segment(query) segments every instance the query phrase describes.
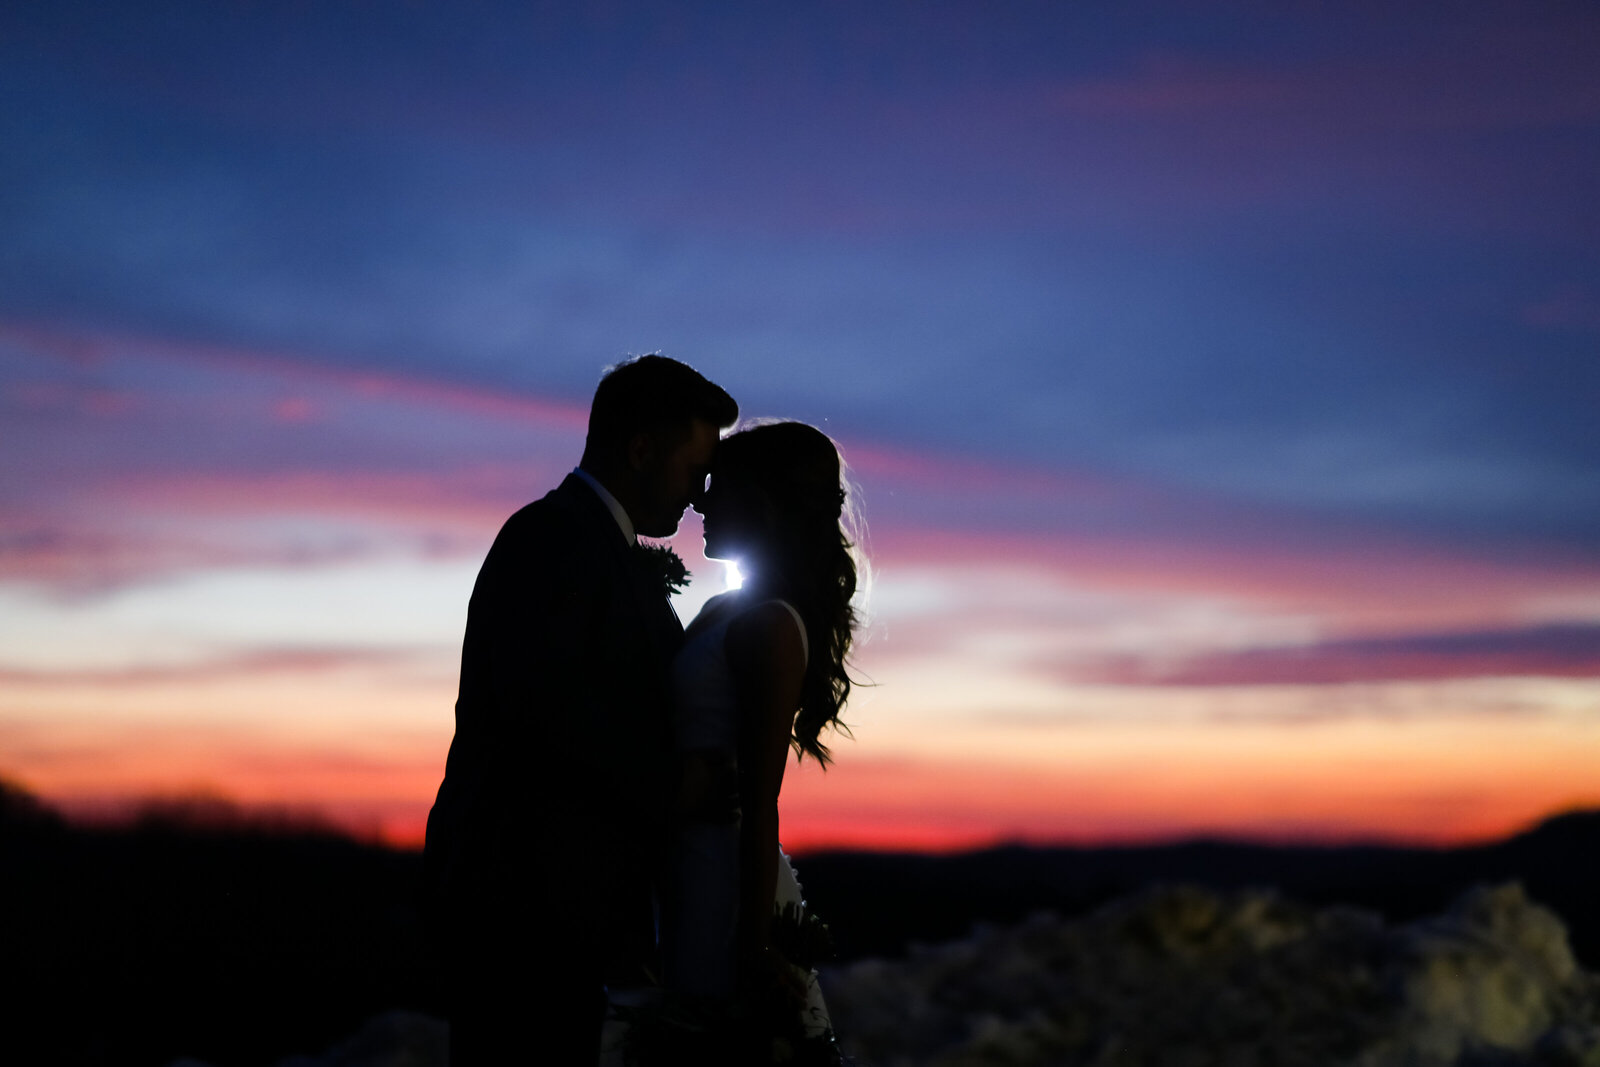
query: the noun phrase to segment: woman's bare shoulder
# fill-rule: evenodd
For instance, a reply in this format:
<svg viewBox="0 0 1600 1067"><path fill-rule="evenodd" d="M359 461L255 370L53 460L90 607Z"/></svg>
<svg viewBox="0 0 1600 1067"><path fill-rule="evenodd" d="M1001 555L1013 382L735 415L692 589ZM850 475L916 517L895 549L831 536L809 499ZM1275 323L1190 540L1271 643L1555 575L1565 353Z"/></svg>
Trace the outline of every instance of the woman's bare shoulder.
<svg viewBox="0 0 1600 1067"><path fill-rule="evenodd" d="M730 609L736 602L737 590L729 590L706 599L686 629L691 633L702 629Z"/></svg>
<svg viewBox="0 0 1600 1067"><path fill-rule="evenodd" d="M725 640L727 651L738 659L754 660L775 666L794 666L803 672L805 660L804 643L791 609L779 600L768 600L749 605L731 620Z"/></svg>

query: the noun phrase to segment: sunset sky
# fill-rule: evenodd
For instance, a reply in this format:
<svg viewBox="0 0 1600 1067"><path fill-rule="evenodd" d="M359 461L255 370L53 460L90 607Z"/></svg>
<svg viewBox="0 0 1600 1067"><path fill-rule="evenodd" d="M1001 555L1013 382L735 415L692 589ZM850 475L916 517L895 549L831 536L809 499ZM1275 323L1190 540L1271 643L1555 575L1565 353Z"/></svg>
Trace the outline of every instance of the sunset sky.
<svg viewBox="0 0 1600 1067"><path fill-rule="evenodd" d="M0 13L0 775L78 812L111 813L140 798L203 795L324 813L352 829L414 844L444 767L466 602L477 567L503 518L557 483L580 455L589 394L606 364L654 350L688 361L735 394L746 415L802 417L839 440L860 490L873 573L856 695L833 770L798 772L783 792L785 845L949 849L997 842L1151 841L1201 834L1276 840L1466 841L1600 800L1600 14L1593 2L703 4L18 2ZM680 615L724 587L689 515L675 543L696 576Z"/></svg>

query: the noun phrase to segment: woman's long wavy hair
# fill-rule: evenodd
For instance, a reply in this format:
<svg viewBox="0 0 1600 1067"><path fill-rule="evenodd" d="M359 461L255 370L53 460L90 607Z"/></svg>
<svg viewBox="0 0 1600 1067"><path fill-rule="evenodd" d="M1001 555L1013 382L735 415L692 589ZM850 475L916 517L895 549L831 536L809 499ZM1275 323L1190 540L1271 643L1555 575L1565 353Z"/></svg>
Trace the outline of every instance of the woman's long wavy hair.
<svg viewBox="0 0 1600 1067"><path fill-rule="evenodd" d="M769 521L765 523L769 573L756 576L765 592L789 599L798 609L805 624L811 653L802 686L801 702L790 741L800 759L809 754L825 767L830 761L830 749L819 740L825 728L850 733L839 717L853 685L845 666L861 619L853 602L858 589L858 563L852 532L859 532L859 517L837 445L826 435L803 422L769 421L748 426L720 441L713 478L720 476L759 493Z"/></svg>

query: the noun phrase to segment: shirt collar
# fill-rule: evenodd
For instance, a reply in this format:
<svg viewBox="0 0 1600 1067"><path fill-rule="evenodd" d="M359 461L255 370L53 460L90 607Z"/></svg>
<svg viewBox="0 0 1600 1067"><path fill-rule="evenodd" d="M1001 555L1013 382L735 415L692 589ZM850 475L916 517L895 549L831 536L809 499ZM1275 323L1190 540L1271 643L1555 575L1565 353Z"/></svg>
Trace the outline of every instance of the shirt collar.
<svg viewBox="0 0 1600 1067"><path fill-rule="evenodd" d="M572 473L592 488L609 510L629 545L636 545L637 539L633 524L627 512L611 493L592 475L580 467L575 467Z"/></svg>

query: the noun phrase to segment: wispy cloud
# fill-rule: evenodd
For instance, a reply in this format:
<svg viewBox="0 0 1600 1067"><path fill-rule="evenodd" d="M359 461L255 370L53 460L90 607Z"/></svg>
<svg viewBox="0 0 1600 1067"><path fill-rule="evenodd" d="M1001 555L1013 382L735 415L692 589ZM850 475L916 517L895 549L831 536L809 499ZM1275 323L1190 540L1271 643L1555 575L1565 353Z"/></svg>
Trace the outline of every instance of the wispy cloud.
<svg viewBox="0 0 1600 1067"><path fill-rule="evenodd" d="M234 382L254 385L253 393L301 389L442 412L460 412L569 432L580 432L587 426L588 402L542 397L510 388L473 386L456 379L380 366L347 367L327 361L325 353L256 349L124 331L111 332L51 321L0 319L0 345L25 355L50 358L76 368L109 370L114 360L147 367L177 364L233 376ZM33 382L19 389L22 399L48 403L57 396L97 400L105 394L66 382ZM99 401L78 409L107 415L122 410L127 403ZM282 418L282 400L274 400L269 410Z"/></svg>
<svg viewBox="0 0 1600 1067"><path fill-rule="evenodd" d="M1600 677L1600 626L1575 623L1473 631L1413 634L1215 653L1179 660L1110 663L1074 668L1071 673L1078 680L1178 686L1321 685L1401 680L1530 676L1582 678Z"/></svg>
<svg viewBox="0 0 1600 1067"><path fill-rule="evenodd" d="M31 688L38 687L115 690L141 686L168 686L198 683L235 682L241 685L265 675L313 675L352 668L399 670L419 661L437 658L436 648L333 648L318 646L302 648L256 648L188 662L152 663L106 668L34 669L0 665L0 684Z"/></svg>
<svg viewBox="0 0 1600 1067"><path fill-rule="evenodd" d="M482 554L503 517L556 481L580 451L587 409L556 401L397 373L321 367L308 358L88 332L40 329L12 324L0 328L0 404L7 412L0 438L17 462L0 480L0 578L76 596L179 573L256 565L298 567L400 552L427 558Z"/></svg>

